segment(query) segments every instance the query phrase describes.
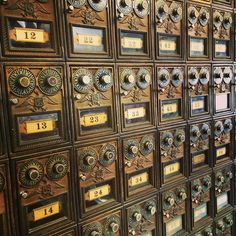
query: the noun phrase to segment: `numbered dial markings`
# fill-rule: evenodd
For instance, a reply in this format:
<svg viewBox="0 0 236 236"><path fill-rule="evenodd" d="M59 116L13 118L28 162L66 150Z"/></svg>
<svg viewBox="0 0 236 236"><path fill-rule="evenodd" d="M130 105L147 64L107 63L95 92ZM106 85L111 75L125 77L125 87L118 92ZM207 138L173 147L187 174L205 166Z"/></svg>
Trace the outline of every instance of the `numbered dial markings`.
<svg viewBox="0 0 236 236"><path fill-rule="evenodd" d="M215 124L214 131L215 136L217 136L217 137L221 135L224 130L224 127L222 122L221 121L217 121Z"/></svg>
<svg viewBox="0 0 236 236"><path fill-rule="evenodd" d="M103 228L101 224L102 223L94 223L90 225L86 228L86 229L84 233L85 236L94 236L92 235L98 236L102 236L103 234Z"/></svg>
<svg viewBox="0 0 236 236"><path fill-rule="evenodd" d="M226 84L230 84L231 81L233 76L233 72L232 72L231 68L227 67L224 69L223 75L223 79Z"/></svg>
<svg viewBox="0 0 236 236"><path fill-rule="evenodd" d="M64 156L60 155L62 156L56 156L49 158L48 162L47 160L46 169L48 178L52 180L58 180L63 178L68 172L69 165L67 160Z"/></svg>
<svg viewBox="0 0 236 236"><path fill-rule="evenodd" d="M181 204L183 202L187 199L187 195L186 190L185 188L180 188L178 189L177 190L177 195L176 200L177 204Z"/></svg>
<svg viewBox="0 0 236 236"><path fill-rule="evenodd" d="M109 70L105 69L100 69L96 72L94 80L95 81L95 85L97 88L99 90L104 92L108 90L112 87L113 83L112 73Z"/></svg>
<svg viewBox="0 0 236 236"><path fill-rule="evenodd" d="M146 69L140 69L137 75L137 86L141 89L145 89L150 85L151 81L151 77L150 72Z"/></svg>
<svg viewBox="0 0 236 236"><path fill-rule="evenodd" d="M224 123L224 131L226 134L230 133L231 129L232 131L233 126L232 121L230 119L226 119Z"/></svg>
<svg viewBox="0 0 236 236"><path fill-rule="evenodd" d="M44 172L43 165L37 161L33 160L31 161L29 161L22 165L19 172L19 180L22 185L26 187L32 187L36 185L42 180Z"/></svg>
<svg viewBox="0 0 236 236"><path fill-rule="evenodd" d="M18 96L23 97L30 95L34 90L36 85L36 82L34 74L29 70L24 68L20 68L16 69L10 74L8 82L12 93Z"/></svg>
<svg viewBox="0 0 236 236"><path fill-rule="evenodd" d="M214 80L215 84L219 85L220 84L222 83L223 77L223 73L221 68L217 67L216 69L215 67L214 74Z"/></svg>
<svg viewBox="0 0 236 236"><path fill-rule="evenodd" d="M199 14L199 18L200 24L204 27L208 24L210 15L208 11L204 8L201 8Z"/></svg>
<svg viewBox="0 0 236 236"><path fill-rule="evenodd" d="M120 218L117 216L116 215L109 217L106 221L104 227L104 236L111 236L116 234L120 229Z"/></svg>
<svg viewBox="0 0 236 236"><path fill-rule="evenodd" d="M190 85L194 86L198 83L199 79L199 74L196 68L191 68L189 71L189 77L188 81Z"/></svg>
<svg viewBox="0 0 236 236"><path fill-rule="evenodd" d="M144 156L148 155L153 151L154 147L154 140L152 136L144 136L141 141L140 144L140 151Z"/></svg>
<svg viewBox="0 0 236 236"><path fill-rule="evenodd" d="M174 145L177 147L181 146L185 141L185 132L182 130L177 130L174 136Z"/></svg>
<svg viewBox="0 0 236 236"><path fill-rule="evenodd" d="M74 88L78 93L88 93L88 92L91 88L93 84L93 77L91 73L86 69L80 69L75 72L74 72L73 76Z"/></svg>
<svg viewBox="0 0 236 236"><path fill-rule="evenodd" d="M201 133L198 126L192 126L191 129L190 134L190 138L193 143L197 142L199 139L201 135Z"/></svg>
<svg viewBox="0 0 236 236"><path fill-rule="evenodd" d="M129 225L130 227L134 227L138 225L142 219L142 211L140 207L138 206L134 206L130 209L129 214Z"/></svg>
<svg viewBox="0 0 236 236"><path fill-rule="evenodd" d="M146 202L144 206L143 213L142 213L144 218L147 220L150 220L152 216L154 216L156 213L157 209L156 202L152 200L147 202Z"/></svg>
<svg viewBox="0 0 236 236"><path fill-rule="evenodd" d="M221 25L223 21L223 17L220 13L219 11L215 11L213 14L213 23L214 25L217 29L220 28Z"/></svg>
<svg viewBox="0 0 236 236"><path fill-rule="evenodd" d="M104 167L105 165L105 167L110 165L113 164L117 157L117 151L115 146L110 144L105 144L107 145L104 145L101 149L99 153L99 157L100 157L99 161Z"/></svg>
<svg viewBox="0 0 236 236"><path fill-rule="evenodd" d="M197 23L199 15L199 13L195 7L193 6L192 6L188 8L188 18L189 22L193 25Z"/></svg>
<svg viewBox="0 0 236 236"><path fill-rule="evenodd" d="M130 160L134 158L138 155L139 151L139 144L137 140L129 140L127 144L125 145L124 149L124 153L125 159L126 157L129 161Z"/></svg>
<svg viewBox="0 0 236 236"><path fill-rule="evenodd" d="M165 1L161 0L159 0L156 5L156 15L158 19L162 22L168 17L169 9L169 8Z"/></svg>
<svg viewBox="0 0 236 236"><path fill-rule="evenodd" d="M168 210L169 209L175 205L175 196L173 192L169 192L165 194L165 196L163 206L164 210Z"/></svg>
<svg viewBox="0 0 236 236"><path fill-rule="evenodd" d="M2 173L0 173L0 192L2 192L4 190L5 186L5 179Z"/></svg>
<svg viewBox="0 0 236 236"><path fill-rule="evenodd" d="M40 90L47 95L51 96L54 95L61 89L62 85L62 78L60 74L57 70L49 68L42 70L39 75L38 80Z"/></svg>
<svg viewBox="0 0 236 236"><path fill-rule="evenodd" d="M208 124L205 123L205 125L204 123L201 129L201 136L203 140L204 140L208 139L211 133L211 130Z"/></svg>
<svg viewBox="0 0 236 236"><path fill-rule="evenodd" d="M226 30L230 29L230 28L232 25L233 20L231 14L226 12L223 17L223 26Z"/></svg>
<svg viewBox="0 0 236 236"><path fill-rule="evenodd" d="M137 15L138 16L142 18L143 18L149 14L150 6L149 1L147 0L134 0L134 10Z"/></svg>
<svg viewBox="0 0 236 236"><path fill-rule="evenodd" d="M132 0L118 0L117 3L117 7L120 13L125 14L123 15L127 15L132 11L133 7L133 3Z"/></svg>
<svg viewBox="0 0 236 236"><path fill-rule="evenodd" d="M162 136L161 143L161 148L165 150L168 150L173 144L173 140L174 138L171 132L164 132Z"/></svg>
<svg viewBox="0 0 236 236"><path fill-rule="evenodd" d="M79 164L81 171L85 172L89 172L94 168L97 163L98 157L97 153L94 149L90 148L89 150L86 150L81 153L79 157Z"/></svg>
<svg viewBox="0 0 236 236"><path fill-rule="evenodd" d="M208 69L206 68L201 68L200 73L199 71L199 76L200 82L203 86L204 85L208 84L210 78L210 74Z"/></svg>
<svg viewBox="0 0 236 236"><path fill-rule="evenodd" d="M172 2L170 6L170 17L173 22L177 23L181 21L182 19L182 9L181 5L175 2Z"/></svg>
<svg viewBox="0 0 236 236"><path fill-rule="evenodd" d="M69 4L76 8L79 8L85 5L86 1L87 0L67 0Z"/></svg>
<svg viewBox="0 0 236 236"><path fill-rule="evenodd" d="M184 80L183 75L183 73L181 69L175 68L172 72L172 82L173 86L177 88L178 87L183 83L183 78Z"/></svg>
<svg viewBox="0 0 236 236"><path fill-rule="evenodd" d="M170 82L170 74L168 70L166 69L162 69L160 70L159 70L158 74L158 78L159 86L163 88L168 86Z"/></svg>
<svg viewBox="0 0 236 236"><path fill-rule="evenodd" d="M135 78L135 74L133 70L129 69L124 69L121 73L121 85L122 89L126 90L127 91L132 90L135 85L136 81Z"/></svg>
<svg viewBox="0 0 236 236"><path fill-rule="evenodd" d="M211 187L211 180L210 176L206 176L205 178L204 176L203 183L203 191L205 192L209 191L209 190Z"/></svg>
<svg viewBox="0 0 236 236"><path fill-rule="evenodd" d="M104 10L106 8L108 0L88 0L88 1L90 5L95 11L99 11L99 12Z"/></svg>

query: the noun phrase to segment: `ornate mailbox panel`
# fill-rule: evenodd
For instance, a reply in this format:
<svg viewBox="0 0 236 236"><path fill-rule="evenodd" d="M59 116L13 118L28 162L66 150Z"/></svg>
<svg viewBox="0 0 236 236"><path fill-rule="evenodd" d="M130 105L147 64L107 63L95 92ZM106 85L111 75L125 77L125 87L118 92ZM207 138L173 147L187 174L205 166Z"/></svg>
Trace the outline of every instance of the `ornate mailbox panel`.
<svg viewBox="0 0 236 236"><path fill-rule="evenodd" d="M180 1L175 1L155 0L155 5L156 27L156 43L155 41L156 49L156 58L159 59L163 58L164 59L170 59L175 60L184 59L184 52L185 48L184 41L185 43L184 34L184 11L183 9L184 3Z"/></svg>
<svg viewBox="0 0 236 236"><path fill-rule="evenodd" d="M202 225L205 221L211 217L212 217L212 208L211 203L212 205L211 196L211 189L212 183L211 176L209 175L205 175L205 176L195 179L191 181L191 205L192 225L192 229Z"/></svg>
<svg viewBox="0 0 236 236"><path fill-rule="evenodd" d="M112 7L111 9L111 0L64 0L65 4L66 19L67 23L68 47L68 54L69 58L77 59L76 58L82 59L97 58L109 58L113 57L111 48L112 46L111 27L110 29Z"/></svg>
<svg viewBox="0 0 236 236"><path fill-rule="evenodd" d="M79 196L81 208L80 214L83 216L87 214L90 214L98 211L98 209L103 210L107 208L105 207L112 206L119 202L122 197L120 191L119 192L120 187L119 178L118 149L117 151L118 146L117 141L113 141L105 142L91 145L87 145L83 147L79 147L77 150L78 174Z"/></svg>
<svg viewBox="0 0 236 236"><path fill-rule="evenodd" d="M233 24L232 26L233 21L232 17L232 12L226 11L222 11L219 9L213 9L213 38L213 60L227 60L233 59L233 33L232 35L233 29Z"/></svg>
<svg viewBox="0 0 236 236"><path fill-rule="evenodd" d="M231 117L223 119L214 121L214 142L215 158L214 162L217 164L222 161L225 161L231 159L232 155L232 149L233 137L231 137L232 135L233 129L233 125Z"/></svg>
<svg viewBox="0 0 236 236"><path fill-rule="evenodd" d="M150 191L155 191L154 187L155 171L156 162L157 158L155 150L156 139L153 133L142 135L137 135L127 138L122 139L123 161L124 176L125 192L125 196L126 200L131 197L135 197L138 195L146 194Z"/></svg>
<svg viewBox="0 0 236 236"><path fill-rule="evenodd" d="M5 73L7 96L9 115L8 120L10 127L11 144L12 152L18 152L35 148L40 148L44 149L54 145L59 145L68 142L69 137L67 132L65 132L68 128L66 113L67 109L67 105L65 99L64 70L63 66L59 65L49 64L38 65L34 64L29 65L23 64L6 64L4 67ZM33 150L38 152L38 149Z"/></svg>
<svg viewBox="0 0 236 236"><path fill-rule="evenodd" d="M114 0L116 9L115 17L117 34L116 33L117 43L117 50L119 59L123 59L128 58L130 61L132 58L139 59L151 59L152 55L151 48L152 44L151 35L151 6L152 0Z"/></svg>
<svg viewBox="0 0 236 236"><path fill-rule="evenodd" d="M123 229L122 224L121 213L120 211L114 212L105 215L101 215L94 219L91 219L85 223L82 224L81 229L82 234L80 235L87 236L123 236L122 231Z"/></svg>
<svg viewBox="0 0 236 236"><path fill-rule="evenodd" d="M224 5L232 8L233 6L234 8L234 0L213 0L213 4L217 4L219 6L220 5Z"/></svg>
<svg viewBox="0 0 236 236"><path fill-rule="evenodd" d="M151 198L138 203L136 203L126 209L126 214L125 218L126 224L126 231L127 231L125 235L130 236L134 235L141 236L153 236L158 235L157 222L158 217L157 216L157 202L156 198Z"/></svg>
<svg viewBox="0 0 236 236"><path fill-rule="evenodd" d="M166 191L162 193L162 207L163 229L163 236L184 235L187 230L187 221L186 215L187 211L186 207L187 203L187 189L185 185L178 184L178 187Z"/></svg>
<svg viewBox="0 0 236 236"><path fill-rule="evenodd" d="M188 59L191 60L210 60L211 58L211 50L210 46L211 38L210 18L211 14L210 8L204 5L188 4L187 12L188 28Z"/></svg>
<svg viewBox="0 0 236 236"><path fill-rule="evenodd" d="M232 97L233 89L232 91L233 75L233 69L232 65L217 66L215 65L212 72L213 74L214 94L214 114L216 114L224 112L230 112L232 109Z"/></svg>
<svg viewBox="0 0 236 236"><path fill-rule="evenodd" d="M223 212L232 208L233 202L232 182L233 176L232 168L230 166L226 166L228 167L225 167L215 171L215 189L214 193L215 199L215 213L218 214Z"/></svg>
<svg viewBox="0 0 236 236"><path fill-rule="evenodd" d="M20 56L36 58L41 57L57 57L61 56L61 47L59 37L60 28L59 23L56 19L58 4L57 0L50 1L46 0L37 1L33 0L2 0L0 3L1 27L2 31L2 38L3 46L2 44L3 55L8 57L15 56Z"/></svg>
<svg viewBox="0 0 236 236"><path fill-rule="evenodd" d="M140 65L137 67L131 67L119 66L118 72L119 76L119 95L121 114L121 125L122 131L127 131L148 127L154 127L154 107L153 76L153 71L151 66L145 65Z"/></svg>
<svg viewBox="0 0 236 236"><path fill-rule="evenodd" d="M231 213L221 217L220 219L216 220L215 225L215 235L218 236L229 236L234 235L233 227L234 223L234 218L233 213Z"/></svg>
<svg viewBox="0 0 236 236"><path fill-rule="evenodd" d="M65 150L58 152L41 154L40 157L32 157L29 159L19 160L15 162L15 166L11 167L16 171L15 181L16 197L18 201L18 205L20 224L21 235L30 235L42 232L40 231L47 229L48 231L61 228L63 226L72 224L74 220L72 206L73 202L71 190L72 190L72 183L70 169L70 160L72 157L70 151Z"/></svg>
<svg viewBox="0 0 236 236"><path fill-rule="evenodd" d="M210 109L211 100L210 95L211 95L210 90L210 82L211 70L209 65L204 65L200 66L189 66L188 69L188 104L189 110L188 115L190 119L193 118L199 118L199 116L209 116L211 112Z"/></svg>
<svg viewBox="0 0 236 236"><path fill-rule="evenodd" d="M210 141L211 131L211 123L209 122L203 122L205 123L191 124L189 130L189 136L190 143L189 141L190 147L190 172L193 172L201 170L206 167L210 167L212 163L211 157L212 157L211 151L210 149L211 145Z"/></svg>
<svg viewBox="0 0 236 236"><path fill-rule="evenodd" d="M12 235L10 232L10 211L8 203L10 195L10 191L8 188L8 175L9 171L7 168L5 163L0 163L0 227L0 235L4 236L8 236Z"/></svg>
<svg viewBox="0 0 236 236"><path fill-rule="evenodd" d="M192 235L195 236L213 236L214 234L213 233L214 231L213 226L209 226L204 228L198 232Z"/></svg>
<svg viewBox="0 0 236 236"><path fill-rule="evenodd" d="M159 153L161 165L161 178L162 184L165 184L169 182L174 181L178 178L180 179L184 177L186 169L183 164L187 162L187 161L185 153L185 127L179 127L179 128L167 130L164 130L160 132L160 138Z"/></svg>
<svg viewBox="0 0 236 236"><path fill-rule="evenodd" d="M114 75L113 66L109 65L99 67L97 66L85 66L82 65L78 66L70 66L71 73L72 85L72 96L74 100L73 107L74 113L75 141L81 140L81 141L85 140L85 137L91 137L93 138L97 136L110 134L115 133L117 128L115 110L115 88L114 81L115 83Z"/></svg>
<svg viewBox="0 0 236 236"><path fill-rule="evenodd" d="M185 96L184 89L185 71L185 67L180 65L181 66L169 67L157 67L157 73L158 95L158 105L159 123L163 123L176 122L183 120L185 117Z"/></svg>

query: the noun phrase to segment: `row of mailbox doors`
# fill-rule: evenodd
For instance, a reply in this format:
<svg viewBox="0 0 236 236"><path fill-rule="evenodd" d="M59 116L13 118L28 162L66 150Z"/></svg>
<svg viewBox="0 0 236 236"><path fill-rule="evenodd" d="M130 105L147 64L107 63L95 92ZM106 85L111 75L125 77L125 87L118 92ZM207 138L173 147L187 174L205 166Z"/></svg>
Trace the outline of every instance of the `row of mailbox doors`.
<svg viewBox="0 0 236 236"><path fill-rule="evenodd" d="M140 235L151 236L162 235L166 236L181 235L235 235L234 223L235 215L234 207L236 203L235 198L235 174L234 165L231 163L215 168L197 176L191 177L189 181L179 179L178 185L174 184L161 189L160 195L152 185L151 179L142 174L130 175L126 186L120 187L121 178L116 170L117 160L107 166L100 160L90 171L86 170L80 171L76 177L76 185L73 180L74 164L71 150L62 150L57 152L46 153L19 161L11 161L15 172L12 179L13 197L17 203L12 205L10 190L8 183L8 163L2 163L0 167L0 195L1 199L0 212L1 235L15 235L17 225L20 229L19 235L62 235L61 230L76 224L77 217L81 219L79 225L79 235L96 236ZM18 213L19 218L15 218L18 222L8 231L10 224L10 216L14 220L11 210ZM128 191L129 199L121 208L122 198L121 193ZM93 150L84 148L89 152Z"/></svg>
<svg viewBox="0 0 236 236"><path fill-rule="evenodd" d="M139 132L141 128L148 129L167 127L176 124L186 124L186 120L193 123L201 119L210 119L214 117L215 122L221 115L233 115L235 111L235 103L234 68L233 64L215 65L181 65L174 65L156 66L155 71L152 65L123 65L113 66L103 65L99 66L91 65L70 65L67 76L63 65L51 63L29 65L16 63L12 64L4 63L2 69L2 88L4 104L4 109L8 111L6 124L11 156L20 155L40 149L44 150L51 146L56 147L69 144L72 136L75 142L85 143L93 139L99 139L101 135L106 136L120 134L124 135L134 132Z"/></svg>
<svg viewBox="0 0 236 236"><path fill-rule="evenodd" d="M210 1L195 1L191 2L157 0L153 1L147 0L89 0L37 1L36 3L32 0L1 0L0 4L2 33L2 57L9 58L24 57L34 61L35 57L50 58L62 58L64 49L68 59L77 60L85 60L97 58L104 59L113 59L115 50L117 59L136 60L152 60L154 53L156 59L165 60L203 60L234 60L234 24L233 1L217 0L211 5ZM62 35L66 40L60 40ZM61 47L63 42L65 46ZM155 30L155 38L153 33ZM153 45L155 41L155 49Z"/></svg>

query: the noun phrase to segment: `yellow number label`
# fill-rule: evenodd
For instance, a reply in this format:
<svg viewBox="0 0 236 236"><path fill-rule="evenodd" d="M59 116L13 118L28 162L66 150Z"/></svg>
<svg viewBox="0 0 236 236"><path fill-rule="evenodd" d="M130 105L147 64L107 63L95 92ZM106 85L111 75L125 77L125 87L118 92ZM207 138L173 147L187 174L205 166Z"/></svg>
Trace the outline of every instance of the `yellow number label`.
<svg viewBox="0 0 236 236"><path fill-rule="evenodd" d="M81 45L88 46L101 46L102 42L102 37L98 36L99 35L85 34L79 34L74 38L74 42L75 42Z"/></svg>
<svg viewBox="0 0 236 236"><path fill-rule="evenodd" d="M10 39L16 40L18 42L24 42L41 43L45 43L49 41L49 36L47 32L46 33L43 29L39 29L21 28L17 28L17 27L15 28L9 32Z"/></svg>
<svg viewBox="0 0 236 236"><path fill-rule="evenodd" d="M125 113L125 118L129 120L140 118L141 118L145 117L146 113L146 109L143 107L139 107L141 108L134 108L128 109Z"/></svg>
<svg viewBox="0 0 236 236"><path fill-rule="evenodd" d="M122 41L121 43L123 48L139 49L142 49L143 47L143 43L142 39L137 38L125 37L121 39L123 40Z"/></svg>
<svg viewBox="0 0 236 236"><path fill-rule="evenodd" d="M160 48L160 50L169 51L176 51L176 42L169 40L160 40L159 46Z"/></svg>
<svg viewBox="0 0 236 236"><path fill-rule="evenodd" d="M164 175L169 175L179 171L180 169L180 163L173 163L175 164L171 164L165 167L164 168Z"/></svg>
<svg viewBox="0 0 236 236"><path fill-rule="evenodd" d="M136 186L141 184L146 183L148 182L148 178L149 176L147 172L131 177L129 180L129 186L131 187Z"/></svg>
<svg viewBox="0 0 236 236"><path fill-rule="evenodd" d="M85 195L85 199L91 201L95 200L102 197L109 195L111 191L111 189L110 185L106 185L93 189L89 190Z"/></svg>
<svg viewBox="0 0 236 236"><path fill-rule="evenodd" d="M194 156L192 160L193 164L197 164L202 163L205 161L205 154L201 154Z"/></svg>
<svg viewBox="0 0 236 236"><path fill-rule="evenodd" d="M177 112L177 108L178 108L177 104L169 104L165 105L162 105L162 114L167 114Z"/></svg>
<svg viewBox="0 0 236 236"><path fill-rule="evenodd" d="M224 53L228 50L227 49L225 44L216 44L215 47L215 51L218 52Z"/></svg>
<svg viewBox="0 0 236 236"><path fill-rule="evenodd" d="M216 154L217 157L220 157L226 154L226 147L222 147L224 148L217 149Z"/></svg>
<svg viewBox="0 0 236 236"><path fill-rule="evenodd" d="M38 208L33 210L33 220L36 221L46 218L59 213L60 211L60 204L59 202L55 202L55 203L50 204L43 207Z"/></svg>
<svg viewBox="0 0 236 236"><path fill-rule="evenodd" d="M195 110L201 109L204 108L204 101L200 100L202 101L196 101L192 102L192 109Z"/></svg>
<svg viewBox="0 0 236 236"><path fill-rule="evenodd" d="M108 121L108 117L106 113L98 113L96 114L92 114L86 115L82 117L81 116L80 122L82 126L89 127L91 126L104 124Z"/></svg>
<svg viewBox="0 0 236 236"><path fill-rule="evenodd" d="M52 120L37 120L35 121L26 121L20 128L20 133L32 134L37 133L48 132L54 130L55 126L55 122Z"/></svg>

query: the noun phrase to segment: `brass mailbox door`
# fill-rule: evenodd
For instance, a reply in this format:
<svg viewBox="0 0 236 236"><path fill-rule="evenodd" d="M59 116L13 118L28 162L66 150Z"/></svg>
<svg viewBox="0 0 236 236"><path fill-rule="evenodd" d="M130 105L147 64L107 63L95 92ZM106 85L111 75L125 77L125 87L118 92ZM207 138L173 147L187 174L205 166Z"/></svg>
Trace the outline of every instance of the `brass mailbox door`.
<svg viewBox="0 0 236 236"><path fill-rule="evenodd" d="M119 205L122 199L122 195L120 193L120 184L119 161L118 145L117 140L110 140L110 141L84 145L85 146L79 146L76 151L77 155L77 162L78 170L77 177L78 201L80 205L80 211L79 213L82 218L95 213L99 210L101 212L112 206Z"/></svg>
<svg viewBox="0 0 236 236"><path fill-rule="evenodd" d="M87 220L86 222L81 224L80 229L81 235L88 236L92 235L117 236L121 236L123 235L123 231L122 212L120 211L115 211L101 215L98 216L98 217Z"/></svg>
<svg viewBox="0 0 236 236"><path fill-rule="evenodd" d="M214 188L215 208L215 216L218 216L232 209L234 204L233 199L233 187L232 183L233 179L233 171L232 166L228 166L219 168L214 171L214 182Z"/></svg>
<svg viewBox="0 0 236 236"><path fill-rule="evenodd" d="M130 200L137 196L140 196L147 193L156 191L156 186L155 179L157 166L156 143L156 136L152 133L148 133L144 135L138 134L133 136L122 139L122 143L123 167L125 200Z"/></svg>
<svg viewBox="0 0 236 236"><path fill-rule="evenodd" d="M187 187L183 184L178 184L178 188L174 187L173 188L161 193L162 215L162 222L163 234L164 236L175 235L187 235L187 218L188 220L187 213L187 204L188 192Z"/></svg>
<svg viewBox="0 0 236 236"><path fill-rule="evenodd" d="M212 18L213 26L213 31L212 29L213 35L213 51L212 49L213 54L212 56L213 60L233 60L233 41L234 43L233 34L233 13L227 10L223 11L220 9L213 8Z"/></svg>
<svg viewBox="0 0 236 236"><path fill-rule="evenodd" d="M166 65L162 67L158 66L156 69L156 82L158 94L158 102L157 106L158 116L159 125L175 123L180 122L184 120L186 116L185 111L186 111L185 106L185 82L186 78L185 67L184 65L178 65L174 66L170 65Z"/></svg>
<svg viewBox="0 0 236 236"><path fill-rule="evenodd" d="M215 235L218 236L228 236L233 235L235 231L234 230L234 212L232 212L230 213L225 215L219 218L215 221Z"/></svg>
<svg viewBox="0 0 236 236"><path fill-rule="evenodd" d="M231 160L232 158L232 151L233 139L232 135L233 127L233 122L232 117L228 117L224 119L214 120L214 164L216 165L223 162L227 162Z"/></svg>
<svg viewBox="0 0 236 236"><path fill-rule="evenodd" d="M9 57L29 57L33 59L40 57L47 59L50 57L55 59L62 56L60 34L59 36L60 31L59 20L57 16L58 12L58 1L56 0L49 1L19 0L9 0L5 1L1 1L5 3L0 5L1 21L2 35L1 33L3 56Z"/></svg>
<svg viewBox="0 0 236 236"><path fill-rule="evenodd" d="M113 44L112 35L112 29L111 25L113 12L112 9L112 0L103 0L99 1L93 0L83 0L79 1L69 0L63 0L64 4L63 5L65 14L66 24L67 50L68 50L67 55L69 59L78 60L85 60L104 59L110 59L114 57L114 53L112 49Z"/></svg>
<svg viewBox="0 0 236 236"><path fill-rule="evenodd" d="M161 177L160 177L162 186L163 185L170 183L172 183L178 179L180 181L184 179L186 174L187 168L185 167L185 163L188 163L188 156L185 155L186 149L186 144L185 140L186 138L186 134L185 127L179 127L175 129L160 130L162 131L159 132L159 137L158 142L160 143L158 153L159 151L160 171Z"/></svg>
<svg viewBox="0 0 236 236"><path fill-rule="evenodd" d="M187 21L187 41L188 49L187 56L188 60L192 60L196 61L201 60L211 60L211 35L212 37L211 30L211 23L210 19L211 15L211 8L206 5L193 4L188 3L187 6L187 17L186 15Z"/></svg>
<svg viewBox="0 0 236 236"><path fill-rule="evenodd" d="M125 66L120 64L119 63L117 72L119 77L119 102L121 114L121 131L124 132L133 131L137 130L141 128L155 128L154 119L154 85L153 78L154 74L153 69L149 64L143 65L144 64L129 65Z"/></svg>
<svg viewBox="0 0 236 236"><path fill-rule="evenodd" d="M124 218L126 223L125 224L125 234L123 234L129 236L136 235L144 235L153 236L158 235L159 231L159 227L157 223L159 214L158 213L158 204L156 196L151 198L147 197L146 199L138 202L137 201L131 205L130 205L126 208L125 209L125 214Z"/></svg>
<svg viewBox="0 0 236 236"><path fill-rule="evenodd" d="M224 113L232 113L233 109L233 100L232 102L233 94L233 67L232 63L227 65L213 65L212 72L212 76L213 102L214 108L213 113L214 115L218 115Z"/></svg>
<svg viewBox="0 0 236 236"><path fill-rule="evenodd" d="M6 82L5 85L7 93L6 95L8 111L8 121L10 129L11 151L15 153L32 150L34 148L43 149L68 143L70 137L68 132L64 132L68 129L68 123L67 116L68 112L67 108L66 95L67 88L64 82L65 80L64 68L62 65L46 64L38 65L31 63L30 65L22 64L4 64L4 70Z"/></svg>
<svg viewBox="0 0 236 236"><path fill-rule="evenodd" d="M20 231L22 235L38 235L47 229L49 232L56 229L60 229L64 226L68 226L74 224L74 210L72 207L73 202L72 185L72 177L71 168L72 152L69 150L56 151L58 152L43 153L39 156L35 156L28 159L25 158L14 161L13 169L14 167L16 171L14 176L16 196L18 207L20 223Z"/></svg>
<svg viewBox="0 0 236 236"><path fill-rule="evenodd" d="M198 119L203 117L205 118L209 117L212 113L212 109L211 106L212 102L211 95L211 66L209 65L200 65L202 66L196 65L198 66L192 65L188 65L187 69L188 79L187 89L188 97L187 95L188 105L188 115L189 119Z"/></svg>
<svg viewBox="0 0 236 236"><path fill-rule="evenodd" d="M184 2L181 1L155 0L155 38L156 58L157 60L161 59L170 60L178 60L180 61L185 59L185 53L186 49L185 44L185 23Z"/></svg>
<svg viewBox="0 0 236 236"><path fill-rule="evenodd" d="M188 131L189 146L190 166L190 173L191 175L197 173L205 171L211 167L213 163L212 156L211 148L212 144L211 139L212 134L211 129L212 129L211 122L207 121L206 122L200 123L195 123L190 125Z"/></svg>
<svg viewBox="0 0 236 236"><path fill-rule="evenodd" d="M213 202L211 193L212 181L211 175L206 175L204 176L199 177L201 178L193 179L190 184L191 186L191 220L192 230L193 230L200 227L201 225L207 221L211 220L211 219L213 215L213 211L212 202Z"/></svg>
<svg viewBox="0 0 236 236"><path fill-rule="evenodd" d="M118 61L119 59L138 60L145 60L152 59L152 32L151 34L152 26L152 0L130 0L126 1L120 0L113 0L115 4L115 13L116 33L117 55Z"/></svg>
<svg viewBox="0 0 236 236"><path fill-rule="evenodd" d="M113 65L109 64L101 65L93 65L91 64L87 65L81 64L79 65L70 65L71 88L72 98L72 107L74 115L74 123L75 141L85 142L85 138L92 138L99 137L102 135L109 135L117 133L117 122L116 124L117 115L115 89L115 84L116 82L114 69Z"/></svg>

